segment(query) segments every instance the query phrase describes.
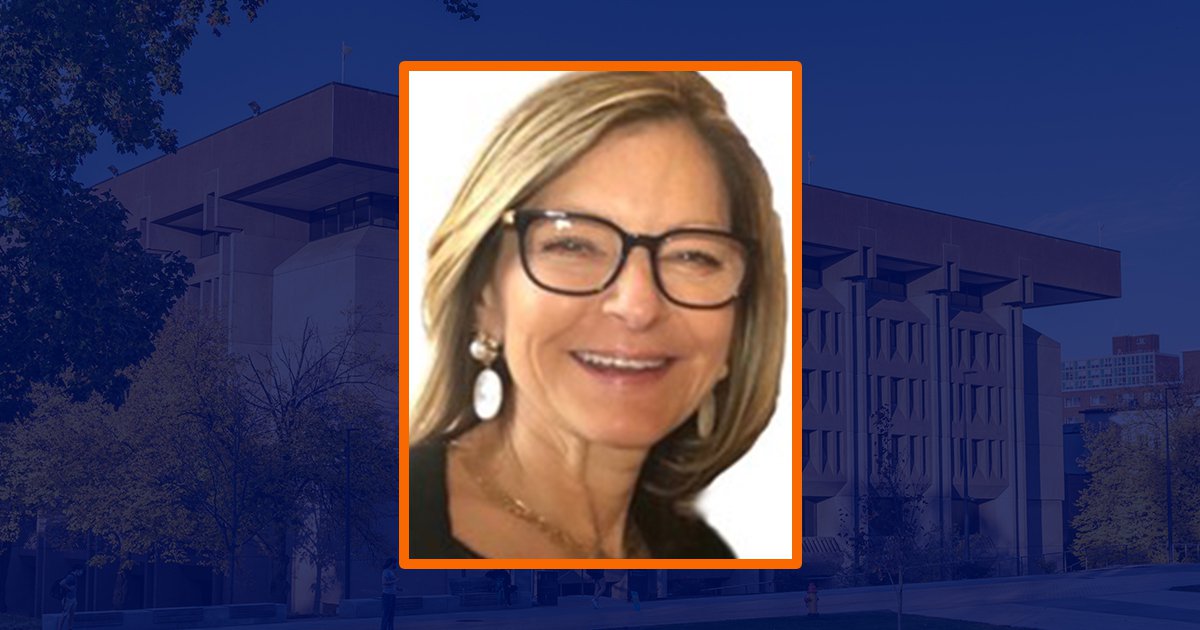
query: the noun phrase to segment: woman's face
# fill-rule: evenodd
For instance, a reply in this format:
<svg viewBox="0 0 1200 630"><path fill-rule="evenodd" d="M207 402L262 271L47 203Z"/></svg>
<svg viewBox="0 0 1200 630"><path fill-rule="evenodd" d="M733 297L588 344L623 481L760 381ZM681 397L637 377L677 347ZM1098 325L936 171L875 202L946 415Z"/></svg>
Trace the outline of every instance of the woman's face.
<svg viewBox="0 0 1200 630"><path fill-rule="evenodd" d="M635 247L614 282L598 294L580 297L557 294L535 286L521 266L516 230L508 229L504 238L495 274L484 293L479 312L481 328L499 339L515 386L510 389L516 421L541 423L543 428L561 430L589 442L623 448L650 448L691 416L703 398L724 375L735 317L734 305L705 310L674 305L659 292L652 275L650 254L646 247ZM530 200L524 207L584 213L606 219L631 234L656 235L685 226L730 231L730 204L717 165L707 146L687 122L658 121L625 126L612 132Z"/></svg>

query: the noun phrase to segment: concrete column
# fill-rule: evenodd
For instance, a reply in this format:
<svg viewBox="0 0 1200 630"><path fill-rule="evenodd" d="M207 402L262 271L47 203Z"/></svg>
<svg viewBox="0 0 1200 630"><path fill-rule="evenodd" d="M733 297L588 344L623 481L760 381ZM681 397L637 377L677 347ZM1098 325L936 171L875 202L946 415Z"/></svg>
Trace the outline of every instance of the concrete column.
<svg viewBox="0 0 1200 630"><path fill-rule="evenodd" d="M860 280L851 280L848 315L850 335L849 362L850 400L847 432L850 437L851 458L851 509L853 528L857 531L863 527L864 516L861 512L861 500L867 493L867 484L870 476L869 421L871 406L867 360L870 351L867 327L867 311L865 283Z"/></svg>
<svg viewBox="0 0 1200 630"><path fill-rule="evenodd" d="M943 547L949 544L953 530L952 515L953 475L952 394L951 371L949 311L948 298L944 295L933 296L933 313L930 333L931 345L932 380L934 384L934 425L936 481L934 485L937 492L937 518L939 534Z"/></svg>

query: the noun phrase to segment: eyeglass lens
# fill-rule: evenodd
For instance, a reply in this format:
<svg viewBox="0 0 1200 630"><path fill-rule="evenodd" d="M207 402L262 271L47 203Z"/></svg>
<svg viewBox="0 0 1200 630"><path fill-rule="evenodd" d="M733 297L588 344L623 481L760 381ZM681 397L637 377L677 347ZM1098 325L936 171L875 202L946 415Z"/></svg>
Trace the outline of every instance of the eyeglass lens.
<svg viewBox="0 0 1200 630"><path fill-rule="evenodd" d="M549 289L574 294L596 293L606 287L619 272L627 254L623 250L625 239L621 232L605 222L578 216L563 217L545 216L534 219L527 227L522 245L527 269L535 281ZM654 260L659 288L672 300L686 305L709 306L725 304L736 296L746 272L746 253L741 243L730 236L705 232L678 231L659 242Z"/></svg>

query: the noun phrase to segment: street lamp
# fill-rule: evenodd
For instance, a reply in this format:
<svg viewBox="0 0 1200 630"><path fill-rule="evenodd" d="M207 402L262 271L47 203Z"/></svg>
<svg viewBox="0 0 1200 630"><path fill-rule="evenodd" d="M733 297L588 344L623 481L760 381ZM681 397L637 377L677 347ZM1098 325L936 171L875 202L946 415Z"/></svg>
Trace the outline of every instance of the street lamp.
<svg viewBox="0 0 1200 630"><path fill-rule="evenodd" d="M345 467L344 518L344 535L345 569L343 599L349 599L351 586L351 470L351 434L352 428L348 427L345 430L345 449L344 453Z"/></svg>
<svg viewBox="0 0 1200 630"><path fill-rule="evenodd" d="M967 447L968 439L967 425L969 419L966 412L969 408L965 401L960 401L960 412L963 416L961 451L961 456L963 467L963 528L965 557L967 562L971 562L970 537L970 507L972 503L969 492L969 485L970 469L968 465L968 455L969 451ZM965 376L978 374L978 370L965 370L963 374L963 385L970 386L965 381Z"/></svg>
<svg viewBox="0 0 1200 630"><path fill-rule="evenodd" d="M1173 534L1173 509L1172 486L1172 466L1170 448L1170 431L1169 395L1175 387L1165 385L1163 398L1164 418L1166 473L1166 507L1168 563L1173 563L1174 559Z"/></svg>

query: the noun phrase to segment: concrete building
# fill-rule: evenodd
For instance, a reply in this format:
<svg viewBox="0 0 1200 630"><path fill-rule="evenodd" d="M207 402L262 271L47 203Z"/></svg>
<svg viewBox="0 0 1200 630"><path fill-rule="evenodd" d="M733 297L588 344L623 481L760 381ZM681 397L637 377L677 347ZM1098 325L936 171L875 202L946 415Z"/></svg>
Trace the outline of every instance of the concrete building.
<svg viewBox="0 0 1200 630"><path fill-rule="evenodd" d="M1182 378L1184 385L1189 391L1200 392L1200 350L1191 350L1182 352Z"/></svg>
<svg viewBox="0 0 1200 630"><path fill-rule="evenodd" d="M1043 559L1062 559L1063 455L1060 348L1057 342L1023 323L1025 310L1120 296L1120 255L1116 251L808 185L804 191L803 295L802 332L803 346L804 540L806 552L835 548L846 522L860 522L860 503L875 478L873 414L882 408L892 409L894 447L909 480L925 490L931 526L945 541L964 530L989 536L998 552L1028 567Z"/></svg>
<svg viewBox="0 0 1200 630"><path fill-rule="evenodd" d="M196 266L186 301L212 310L227 324L231 353L274 356L312 324L329 336L344 327L348 310L357 309L377 314L375 326L359 339L397 360L398 248L397 196L398 178L396 95L332 83L295 98L97 186L109 189L131 211L130 222L141 229L144 247L152 251L181 251ZM316 613L312 587L317 571L310 563L292 561L291 614ZM362 597L377 590L379 557L356 557L352 576ZM258 560L258 574L240 580L245 589L262 591L256 599L266 601L270 565ZM378 529L395 543L396 531L393 518Z"/></svg>
<svg viewBox="0 0 1200 630"><path fill-rule="evenodd" d="M195 266L186 301L212 311L228 328L231 353L272 356L311 325L330 337L346 325L346 312L355 309L377 315L371 328L355 339L398 361L397 96L339 84L329 84L297 97L95 186L97 190L110 190L129 211L129 227L141 230L143 248L159 252L182 252ZM211 604L220 590L209 570L191 566L141 564L131 572L128 602L136 608ZM30 602L36 610L49 582L67 571L68 563L81 563L89 557L85 550L59 552L16 548L8 602ZM238 577L238 601L270 601L271 583L279 568L248 550ZM313 585L317 574L311 563L291 562L291 614L314 613ZM89 569L81 599L81 611L110 607L113 573L110 569ZM351 572L357 596L377 594L380 557L357 551ZM377 529L395 552L395 503L387 504L392 516ZM341 592L331 588L334 601Z"/></svg>
<svg viewBox="0 0 1200 630"><path fill-rule="evenodd" d="M894 409L896 443L913 478L930 498L930 519L948 537L962 524L991 536L1003 553L1025 558L1062 553L1063 478L1059 344L1023 324L1023 310L1119 296L1118 252L807 185L804 202L803 278L803 313L793 314L803 333L804 549L809 566L836 566L841 513L853 514L873 477L870 415L884 405ZM271 354L309 324L336 331L348 308L391 310L362 341L396 353L398 286L397 147L397 96L331 83L101 183L123 202L149 251L181 251L196 265L187 300L211 310L227 324L232 353ZM134 606L182 606L212 603L212 574L197 567L140 564L130 575ZM775 577L770 571L646 571L629 577L645 594L753 592ZM8 601L32 601L49 575L65 573L66 563L87 560L86 550L62 553L13 547ZM357 551L350 572L353 598L376 595L379 561L395 548L396 521L392 517L379 525L392 539L392 550ZM241 601L266 600L276 569L268 558L246 557L239 580ZM482 575L482 571L402 571L401 583L409 595L446 593L451 580ZM314 566L295 561L289 576L291 614L316 613ZM80 610L104 609L113 571L90 569ZM524 572L515 577L528 598L545 575ZM340 586L326 590L325 604L341 598Z"/></svg>

